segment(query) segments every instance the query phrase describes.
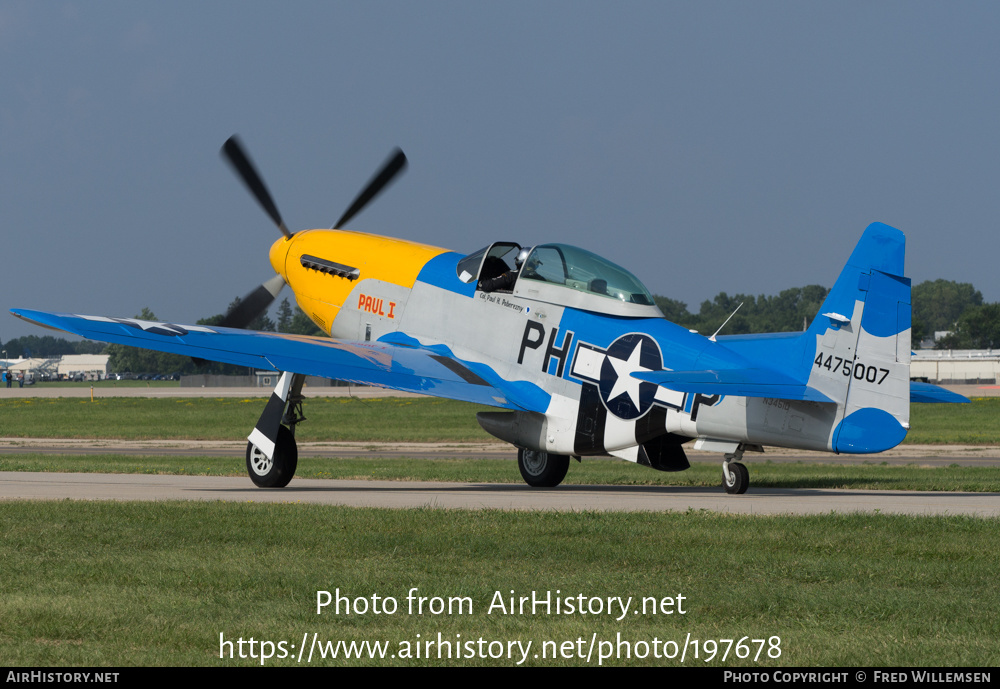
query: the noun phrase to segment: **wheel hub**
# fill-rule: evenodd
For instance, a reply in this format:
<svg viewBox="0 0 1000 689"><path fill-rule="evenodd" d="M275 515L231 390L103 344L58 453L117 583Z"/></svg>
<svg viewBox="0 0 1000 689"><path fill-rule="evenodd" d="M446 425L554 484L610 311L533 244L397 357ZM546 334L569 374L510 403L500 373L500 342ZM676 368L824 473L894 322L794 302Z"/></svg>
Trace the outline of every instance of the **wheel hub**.
<svg viewBox="0 0 1000 689"><path fill-rule="evenodd" d="M544 470L546 463L546 458L544 453L531 450L525 450L524 455L524 466L525 470L532 475L538 475Z"/></svg>
<svg viewBox="0 0 1000 689"><path fill-rule="evenodd" d="M254 445L251 450L250 457L250 465L255 474L262 476L266 476L273 466L273 460L268 458L261 450Z"/></svg>

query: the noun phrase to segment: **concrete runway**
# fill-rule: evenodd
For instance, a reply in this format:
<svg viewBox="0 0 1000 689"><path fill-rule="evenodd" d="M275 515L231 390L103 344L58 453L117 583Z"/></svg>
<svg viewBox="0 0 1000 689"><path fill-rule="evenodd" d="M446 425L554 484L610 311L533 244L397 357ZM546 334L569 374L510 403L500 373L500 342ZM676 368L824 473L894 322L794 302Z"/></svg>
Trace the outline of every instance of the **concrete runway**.
<svg viewBox="0 0 1000 689"><path fill-rule="evenodd" d="M552 489L535 489L519 484L459 484L455 483L296 479L285 489L257 489L248 478L189 476L1 472L0 477L0 499L169 500L215 500L269 503L310 503L362 507L590 511L684 511L691 509L737 514L817 514L867 512L916 515L969 515L1000 518L1000 494L810 489L752 489L743 496L729 496L720 489L601 486L563 486Z"/></svg>
<svg viewBox="0 0 1000 689"><path fill-rule="evenodd" d="M917 515L969 515L1000 518L1000 494L816 489L754 489L741 496L728 496L720 489L617 486L563 486L553 489L534 489L522 484L462 484L438 482L366 481L295 478L286 489L265 490L254 487L247 477L230 477L0 472L0 499L161 500L218 500L252 502L301 502L349 506L582 511L685 511L692 508L737 514L813 514L875 512ZM245 441L135 441L40 439L0 439L0 453L165 455L170 456L243 456ZM748 455L752 478L753 460L895 464L1000 466L1000 448L917 446L904 446L878 456L844 456L796 451L769 450L765 455ZM299 444L301 456L415 458L473 457L511 462L514 477L514 454L509 445L497 443L469 444L389 444L320 442ZM689 452L692 462L720 463L716 454Z"/></svg>

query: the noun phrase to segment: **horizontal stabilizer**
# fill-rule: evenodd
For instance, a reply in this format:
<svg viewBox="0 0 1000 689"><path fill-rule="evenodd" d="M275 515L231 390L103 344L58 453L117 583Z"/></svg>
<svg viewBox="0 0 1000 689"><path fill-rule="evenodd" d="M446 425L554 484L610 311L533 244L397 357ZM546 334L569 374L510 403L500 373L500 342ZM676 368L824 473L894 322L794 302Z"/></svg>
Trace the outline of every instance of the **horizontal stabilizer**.
<svg viewBox="0 0 1000 689"><path fill-rule="evenodd" d="M680 392L712 395L716 394L819 402L833 402L829 397L801 382L775 371L756 369L721 369L717 370L685 371L671 371L667 370L633 373L632 377Z"/></svg>
<svg viewBox="0 0 1000 689"><path fill-rule="evenodd" d="M970 403L969 399L957 393L952 392L944 388L923 382L910 381L910 403Z"/></svg>

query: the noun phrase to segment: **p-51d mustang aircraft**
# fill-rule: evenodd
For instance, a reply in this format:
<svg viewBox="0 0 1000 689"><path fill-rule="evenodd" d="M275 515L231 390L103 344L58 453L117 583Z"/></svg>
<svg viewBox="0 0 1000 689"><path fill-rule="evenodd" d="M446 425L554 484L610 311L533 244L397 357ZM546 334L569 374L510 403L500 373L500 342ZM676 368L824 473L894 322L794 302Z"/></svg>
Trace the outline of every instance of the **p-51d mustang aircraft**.
<svg viewBox="0 0 1000 689"><path fill-rule="evenodd" d="M666 321L643 284L626 270L588 251L564 244L546 244L525 248L514 242L497 242L467 256L428 245L341 229L407 164L401 150L393 155L331 230L288 231L263 181L234 136L222 151L283 235L270 247L270 262L277 275L245 298L218 326L188 325L15 309L13 314L38 324L93 339L284 372L248 441L246 457L250 478L260 487L286 487L297 467L294 426L303 419L301 391L306 374L484 404L504 410L477 414L483 429L518 448L519 470L528 485L552 487L564 480L571 457L611 455L663 471L680 471L690 467L682 445L694 438L696 448L722 452L723 482L727 493L745 493L750 479L741 460L745 451L762 451L764 445L842 453L875 453L895 447L907 434L910 402L967 402L966 398L909 378L911 309L909 279L903 276L905 238L900 231L876 222L867 228L812 324L802 333L706 337ZM248 331L242 328L268 307L284 284L291 286L300 307L331 338Z"/></svg>

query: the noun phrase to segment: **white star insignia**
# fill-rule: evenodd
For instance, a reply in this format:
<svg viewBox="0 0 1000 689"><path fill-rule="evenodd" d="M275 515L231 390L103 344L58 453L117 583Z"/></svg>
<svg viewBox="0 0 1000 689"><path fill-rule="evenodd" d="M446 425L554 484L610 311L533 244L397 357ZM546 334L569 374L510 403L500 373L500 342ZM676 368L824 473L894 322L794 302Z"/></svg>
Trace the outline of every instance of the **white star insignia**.
<svg viewBox="0 0 1000 689"><path fill-rule="evenodd" d="M617 375L617 379L608 397L609 402L624 393L628 395L636 409L640 408L639 397L639 387L643 381L632 377L631 373L640 372L648 372L652 370L642 367L640 363L642 342L640 339L626 361L608 355L608 359L614 368Z"/></svg>
<svg viewBox="0 0 1000 689"><path fill-rule="evenodd" d="M139 319L124 319L146 331L149 331L155 328L165 330L174 333L178 335L183 334L181 330L170 324L162 322L155 322Z"/></svg>

